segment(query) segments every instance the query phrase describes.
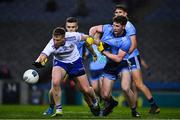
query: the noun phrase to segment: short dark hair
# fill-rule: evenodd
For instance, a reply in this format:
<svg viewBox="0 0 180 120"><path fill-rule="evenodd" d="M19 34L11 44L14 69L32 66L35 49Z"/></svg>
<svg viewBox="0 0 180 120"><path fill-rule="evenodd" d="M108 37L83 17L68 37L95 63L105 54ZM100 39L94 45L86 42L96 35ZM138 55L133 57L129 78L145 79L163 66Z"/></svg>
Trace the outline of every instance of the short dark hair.
<svg viewBox="0 0 180 120"><path fill-rule="evenodd" d="M66 22L70 22L71 23L75 22L78 23L78 22L77 18L73 17L68 17L66 20Z"/></svg>
<svg viewBox="0 0 180 120"><path fill-rule="evenodd" d="M126 25L127 21L127 18L123 16L116 16L113 18L113 22L116 22L121 24L122 25Z"/></svg>
<svg viewBox="0 0 180 120"><path fill-rule="evenodd" d="M128 10L127 5L123 4L117 4L114 9L114 11L117 9L121 9L126 12L128 12Z"/></svg>
<svg viewBox="0 0 180 120"><path fill-rule="evenodd" d="M62 27L56 27L53 31L53 36L60 36L58 35L62 36L60 35L65 35L65 31L66 32L64 28Z"/></svg>

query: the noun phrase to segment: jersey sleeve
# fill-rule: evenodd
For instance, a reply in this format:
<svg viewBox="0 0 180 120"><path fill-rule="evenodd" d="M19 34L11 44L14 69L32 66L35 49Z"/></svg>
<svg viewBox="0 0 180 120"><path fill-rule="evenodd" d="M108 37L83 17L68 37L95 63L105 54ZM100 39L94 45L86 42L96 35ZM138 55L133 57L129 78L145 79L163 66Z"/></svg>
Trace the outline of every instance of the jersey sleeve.
<svg viewBox="0 0 180 120"><path fill-rule="evenodd" d="M77 42L80 42L82 39L83 34L82 34L78 32L76 32L76 36L75 34Z"/></svg>
<svg viewBox="0 0 180 120"><path fill-rule="evenodd" d="M80 42L82 38L82 34L78 32L66 32L65 36L66 40L66 41L79 42Z"/></svg>
<svg viewBox="0 0 180 120"><path fill-rule="evenodd" d="M125 28L127 36L128 35L129 36L136 35L136 30L134 26L131 22L128 21Z"/></svg>
<svg viewBox="0 0 180 120"><path fill-rule="evenodd" d="M105 33L112 30L112 25L110 24L107 24L103 25L103 29L102 27L103 33Z"/></svg>
<svg viewBox="0 0 180 120"><path fill-rule="evenodd" d="M52 38L41 53L47 55L45 56L50 56L50 54L54 51L53 44L54 46L53 40Z"/></svg>

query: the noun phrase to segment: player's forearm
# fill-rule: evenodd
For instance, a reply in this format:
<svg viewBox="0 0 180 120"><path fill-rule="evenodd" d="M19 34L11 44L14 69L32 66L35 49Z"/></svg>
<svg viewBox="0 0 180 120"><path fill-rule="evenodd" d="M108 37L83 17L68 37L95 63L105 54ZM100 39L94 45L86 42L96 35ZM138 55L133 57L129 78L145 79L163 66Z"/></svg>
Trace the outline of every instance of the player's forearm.
<svg viewBox="0 0 180 120"><path fill-rule="evenodd" d="M150 68L149 67L148 64L144 61L145 60L141 58L141 65L146 69Z"/></svg>
<svg viewBox="0 0 180 120"><path fill-rule="evenodd" d="M94 37L95 34L99 32L100 33L102 33L102 25L97 25L99 26L94 26L90 28L89 33L89 35Z"/></svg>
<svg viewBox="0 0 180 120"><path fill-rule="evenodd" d="M94 38L94 44L99 45L99 44L101 40L100 39L101 33L95 33Z"/></svg>
<svg viewBox="0 0 180 120"><path fill-rule="evenodd" d="M43 53L41 53L37 59L36 62L45 62L47 59L47 55Z"/></svg>
<svg viewBox="0 0 180 120"><path fill-rule="evenodd" d="M81 38L81 40L85 40L90 36L86 35L82 35Z"/></svg>
<svg viewBox="0 0 180 120"><path fill-rule="evenodd" d="M114 54L112 54L107 51L103 51L102 53L110 59L116 62L121 62L123 59L124 58Z"/></svg>
<svg viewBox="0 0 180 120"><path fill-rule="evenodd" d="M93 56L97 56L92 46L90 45L86 42L85 43L86 48L90 51L90 52Z"/></svg>

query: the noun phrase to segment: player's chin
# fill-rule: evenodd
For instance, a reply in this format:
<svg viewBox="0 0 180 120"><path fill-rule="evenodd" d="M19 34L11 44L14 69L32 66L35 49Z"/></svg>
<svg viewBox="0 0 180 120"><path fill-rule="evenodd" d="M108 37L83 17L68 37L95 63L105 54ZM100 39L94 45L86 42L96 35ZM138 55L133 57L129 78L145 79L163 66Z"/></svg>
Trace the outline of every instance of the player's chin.
<svg viewBox="0 0 180 120"><path fill-rule="evenodd" d="M114 30L114 34L117 35L118 33L119 32Z"/></svg>

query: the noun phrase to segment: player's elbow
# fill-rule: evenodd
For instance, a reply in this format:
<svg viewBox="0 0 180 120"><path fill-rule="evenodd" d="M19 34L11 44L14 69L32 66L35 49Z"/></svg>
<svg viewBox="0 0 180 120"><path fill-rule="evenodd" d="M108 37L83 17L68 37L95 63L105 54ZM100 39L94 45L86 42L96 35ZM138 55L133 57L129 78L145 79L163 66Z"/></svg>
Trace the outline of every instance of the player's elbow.
<svg viewBox="0 0 180 120"><path fill-rule="evenodd" d="M93 36L97 33L102 33L102 25L97 25L99 26L94 26L90 28L89 33L90 36Z"/></svg>
<svg viewBox="0 0 180 120"><path fill-rule="evenodd" d="M89 33L90 36L94 36L96 32L96 26L94 26L90 28Z"/></svg>

